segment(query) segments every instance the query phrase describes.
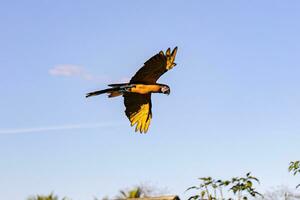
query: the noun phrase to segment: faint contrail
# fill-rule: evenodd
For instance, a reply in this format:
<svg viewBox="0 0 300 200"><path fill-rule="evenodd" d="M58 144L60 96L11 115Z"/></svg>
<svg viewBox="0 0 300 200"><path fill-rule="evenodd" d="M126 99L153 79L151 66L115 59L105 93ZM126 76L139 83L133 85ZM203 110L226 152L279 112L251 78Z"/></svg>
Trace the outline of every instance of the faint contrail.
<svg viewBox="0 0 300 200"><path fill-rule="evenodd" d="M79 129L91 128L104 127L115 126L121 124L119 123L114 123L110 122L112 123L97 123L79 124L70 124L58 126L37 127L32 128L28 128L10 129L0 129L0 134L8 134L25 133L39 132L52 131L64 130Z"/></svg>

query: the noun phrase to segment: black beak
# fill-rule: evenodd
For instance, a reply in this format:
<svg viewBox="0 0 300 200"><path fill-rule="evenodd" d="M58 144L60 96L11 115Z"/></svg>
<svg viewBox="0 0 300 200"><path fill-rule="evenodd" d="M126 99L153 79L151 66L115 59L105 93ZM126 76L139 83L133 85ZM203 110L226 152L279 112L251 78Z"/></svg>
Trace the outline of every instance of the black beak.
<svg viewBox="0 0 300 200"><path fill-rule="evenodd" d="M170 93L170 89L166 91L165 90L165 94L169 95Z"/></svg>

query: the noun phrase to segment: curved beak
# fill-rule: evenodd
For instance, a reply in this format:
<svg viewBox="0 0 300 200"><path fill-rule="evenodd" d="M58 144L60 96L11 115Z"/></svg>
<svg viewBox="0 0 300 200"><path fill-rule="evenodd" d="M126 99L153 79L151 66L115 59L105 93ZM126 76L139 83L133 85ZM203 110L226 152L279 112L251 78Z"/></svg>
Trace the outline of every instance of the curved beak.
<svg viewBox="0 0 300 200"><path fill-rule="evenodd" d="M169 95L170 93L170 89L169 89L165 91L165 94Z"/></svg>

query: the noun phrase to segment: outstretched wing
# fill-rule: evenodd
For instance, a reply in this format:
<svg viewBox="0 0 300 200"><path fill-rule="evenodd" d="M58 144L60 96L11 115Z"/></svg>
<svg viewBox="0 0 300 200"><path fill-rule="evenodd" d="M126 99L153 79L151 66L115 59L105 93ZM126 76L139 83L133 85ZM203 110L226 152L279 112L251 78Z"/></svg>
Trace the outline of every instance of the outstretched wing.
<svg viewBox="0 0 300 200"><path fill-rule="evenodd" d="M146 133L149 127L152 116L151 109L151 94L145 94L145 95L134 93L125 93L123 94L124 100L124 102L126 109L125 111L126 115L130 121L132 126L136 125L135 131L139 131L141 133Z"/></svg>
<svg viewBox="0 0 300 200"><path fill-rule="evenodd" d="M134 75L130 81L130 83L138 83L151 84L155 84L157 80L158 80L160 76L170 69L171 69L176 65L174 62L178 47L175 47L171 54L170 52L170 48L167 49L166 54L164 54L162 50L157 54L155 55L145 62L143 67L139 69L137 73Z"/></svg>

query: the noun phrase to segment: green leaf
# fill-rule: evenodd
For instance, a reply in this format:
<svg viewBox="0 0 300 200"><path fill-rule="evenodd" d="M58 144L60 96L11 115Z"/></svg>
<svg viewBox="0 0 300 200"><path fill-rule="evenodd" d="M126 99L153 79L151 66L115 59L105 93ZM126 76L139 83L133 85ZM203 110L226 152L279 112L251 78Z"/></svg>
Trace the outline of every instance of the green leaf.
<svg viewBox="0 0 300 200"><path fill-rule="evenodd" d="M252 183L251 181L247 181L246 183L246 187L247 187L251 188L253 184Z"/></svg>
<svg viewBox="0 0 300 200"><path fill-rule="evenodd" d="M205 198L204 197L206 193L206 191L202 191L201 194L201 198Z"/></svg>
<svg viewBox="0 0 300 200"><path fill-rule="evenodd" d="M187 187L186 191L194 189L199 189L199 187L195 186L193 186L188 188Z"/></svg>
<svg viewBox="0 0 300 200"><path fill-rule="evenodd" d="M195 200L199 199L199 195L196 195L189 197L188 200Z"/></svg>

